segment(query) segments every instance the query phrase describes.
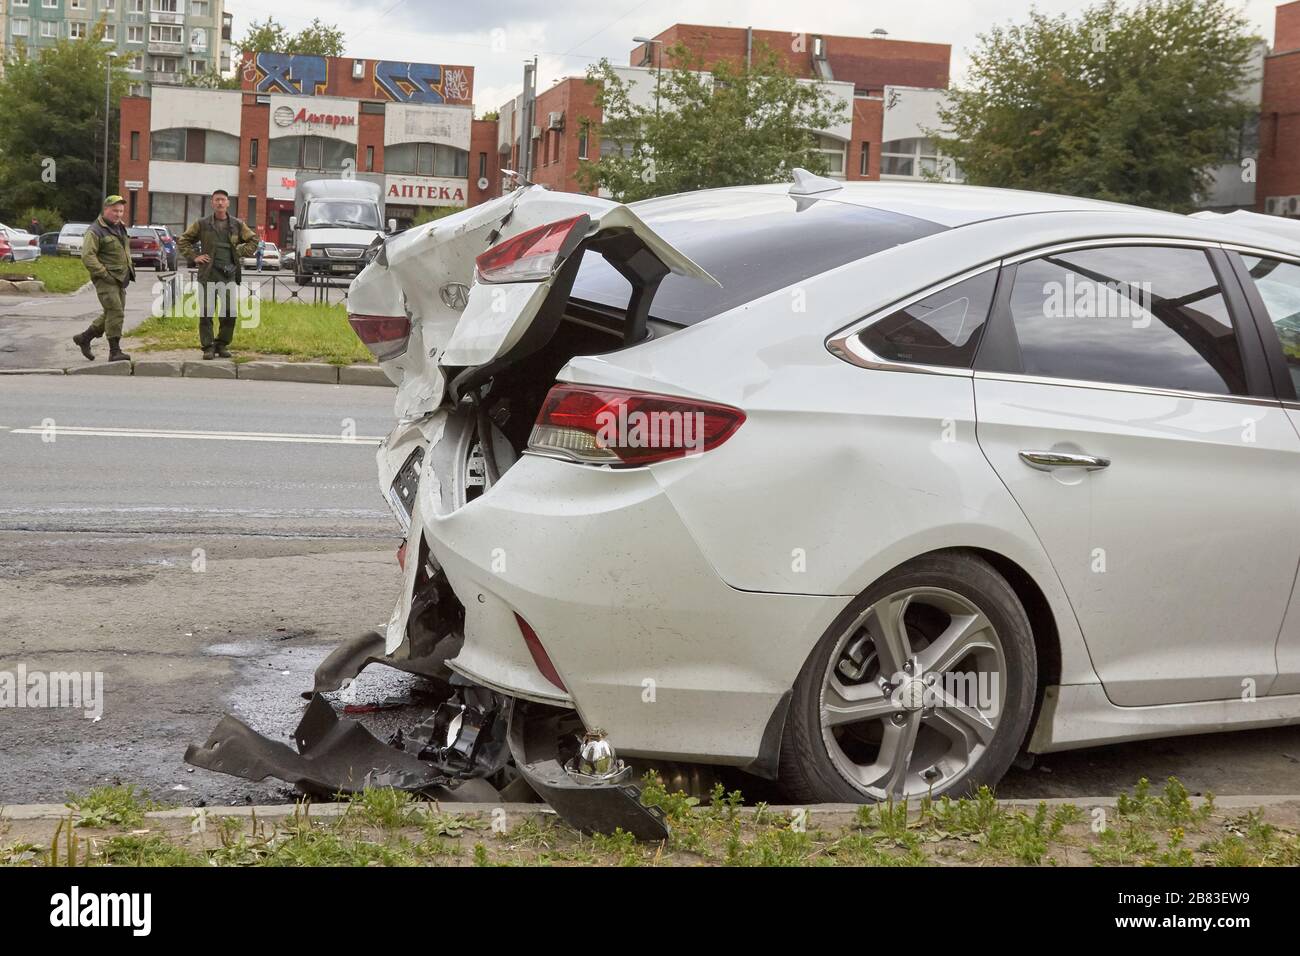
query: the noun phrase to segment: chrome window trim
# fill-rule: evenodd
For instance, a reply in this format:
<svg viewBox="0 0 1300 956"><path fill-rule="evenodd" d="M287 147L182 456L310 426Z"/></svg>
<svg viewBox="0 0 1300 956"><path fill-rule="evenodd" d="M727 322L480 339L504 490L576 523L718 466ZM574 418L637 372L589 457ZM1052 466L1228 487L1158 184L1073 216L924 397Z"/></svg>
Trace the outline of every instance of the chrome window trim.
<svg viewBox="0 0 1300 956"><path fill-rule="evenodd" d="M921 299L993 268L1001 268L1060 252L1105 246L1140 245L1208 249L1215 248L1282 259L1300 264L1299 256L1244 245L1206 240L1152 236L1125 236L1074 240L1046 245L988 262L879 309L828 338L825 345L833 355L850 364L867 369L967 377L972 379L1083 388L1133 394L1217 401L1271 408L1300 408L1300 403L1284 402L1276 398L1229 395L1086 380L1064 379L1016 373L992 372L891 361L876 355L856 340L857 335L870 324Z"/></svg>

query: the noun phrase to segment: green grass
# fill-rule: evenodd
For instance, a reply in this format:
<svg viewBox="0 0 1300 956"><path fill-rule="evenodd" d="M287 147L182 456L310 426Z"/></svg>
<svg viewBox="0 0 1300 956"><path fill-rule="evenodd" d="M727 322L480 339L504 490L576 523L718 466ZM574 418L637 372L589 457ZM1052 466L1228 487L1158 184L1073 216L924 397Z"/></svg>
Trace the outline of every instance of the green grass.
<svg viewBox="0 0 1300 956"><path fill-rule="evenodd" d="M74 292L89 281L89 275L79 258L60 256L43 256L35 260L12 263L0 263L0 276L32 276L44 282L47 291L58 293Z"/></svg>
<svg viewBox="0 0 1300 956"><path fill-rule="evenodd" d="M323 305L303 303L279 303L260 301L255 315L238 319L231 348L236 361L247 361L260 355L286 356L294 360L316 360L338 365L373 363L375 358L356 336L347 321L346 308L343 304ZM198 313L191 295L177 314L150 317L127 336L138 343L133 347L142 352L198 349Z"/></svg>
<svg viewBox="0 0 1300 956"><path fill-rule="evenodd" d="M130 787L104 787L68 800L72 812L49 831L29 831L8 843L0 839L0 866L527 866L919 866L952 865L1300 866L1300 839L1291 816L1281 815L1287 826L1266 820L1266 809L1232 815L1215 810L1212 798L1194 805L1186 789L1172 777L1158 794L1144 779L1114 807L1084 809L1075 805L1014 807L999 803L987 787L969 799L877 804L831 818L818 807L773 809L764 804L745 807L740 793L719 787L702 799L667 791L656 775L643 780L643 800L662 809L673 828L668 841L640 843L624 832L586 837L548 815L530 814L510 819L457 813L399 791L372 788L350 799L342 814L313 814L311 803L298 804L291 817L271 822L256 817L209 816L205 831L196 836L190 820L150 818L144 812L157 806Z"/></svg>

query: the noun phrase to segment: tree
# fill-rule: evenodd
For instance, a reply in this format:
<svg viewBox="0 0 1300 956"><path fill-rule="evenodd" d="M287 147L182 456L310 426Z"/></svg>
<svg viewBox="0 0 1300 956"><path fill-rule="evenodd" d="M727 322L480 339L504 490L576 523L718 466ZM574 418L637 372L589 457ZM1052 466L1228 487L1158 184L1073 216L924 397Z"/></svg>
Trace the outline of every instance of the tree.
<svg viewBox="0 0 1300 956"><path fill-rule="evenodd" d="M100 211L103 169L105 86L109 67L108 46L102 42L102 22L84 39L66 39L34 51L18 45L0 80L0 212L7 220L31 206L56 210L64 220L85 221ZM110 93L111 115L129 86L124 64L118 59L111 68ZM116 123L109 130L109 191L117 187L117 156Z"/></svg>
<svg viewBox="0 0 1300 956"><path fill-rule="evenodd" d="M798 82L770 50L758 45L748 68L721 61L705 74L702 61L680 43L663 52L673 63L660 74L648 73L649 81L658 85L657 98L624 82L606 59L588 69L587 81L599 87L595 100L602 121L582 120L589 142L601 143L599 161L580 165L578 179L586 190L605 188L621 202L711 187L789 180L793 167L801 166L815 173L826 173L826 157L817 148L814 130L823 130L846 119L824 86Z"/></svg>
<svg viewBox="0 0 1300 956"><path fill-rule="evenodd" d="M272 52L342 57L345 45L343 31L336 26L324 24L318 17L295 35L290 33L272 17L268 16L264 22L252 21L243 39L238 42L237 46L241 53Z"/></svg>
<svg viewBox="0 0 1300 956"><path fill-rule="evenodd" d="M1106 0L1071 18L1031 12L1027 22L993 29L977 39L966 83L955 89L939 117L949 132L937 137L941 151L957 161L970 183L1056 192L1179 211L1188 210L1209 185L1212 168L1235 157L1238 136L1254 110L1241 96L1250 75L1250 57L1259 39L1248 35L1245 17L1223 0L1146 0L1131 8Z"/></svg>
<svg viewBox="0 0 1300 956"><path fill-rule="evenodd" d="M238 70L227 77L215 70L211 70L205 73L196 75L186 73L181 84L186 87L211 89L232 90L241 88L240 76Z"/></svg>

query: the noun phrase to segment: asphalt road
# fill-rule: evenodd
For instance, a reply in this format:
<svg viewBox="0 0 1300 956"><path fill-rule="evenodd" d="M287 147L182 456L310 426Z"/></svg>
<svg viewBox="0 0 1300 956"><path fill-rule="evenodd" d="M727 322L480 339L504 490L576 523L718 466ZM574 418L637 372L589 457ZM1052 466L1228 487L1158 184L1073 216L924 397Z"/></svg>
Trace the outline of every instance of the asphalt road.
<svg viewBox="0 0 1300 956"><path fill-rule="evenodd" d="M373 440L389 429L393 393L387 389L212 380L25 376L0 378L0 670L103 672L105 708L97 721L69 709L0 709L0 803L48 802L108 781L133 784L160 798L183 804L277 802L290 791L272 781L257 784L189 768L180 759L187 743L203 741L224 712L231 711L259 730L285 740L297 722L315 665L339 642L385 621L397 595L396 527L374 484ZM998 791L1005 797L1108 795L1129 787L1142 775L1158 781L1175 774L1194 792L1233 794L1300 793L1300 727L1110 746L1041 758L1033 768L1013 770ZM418 682L386 668L370 668L357 684L357 702L400 700L404 706L361 718L381 736L423 717Z"/></svg>

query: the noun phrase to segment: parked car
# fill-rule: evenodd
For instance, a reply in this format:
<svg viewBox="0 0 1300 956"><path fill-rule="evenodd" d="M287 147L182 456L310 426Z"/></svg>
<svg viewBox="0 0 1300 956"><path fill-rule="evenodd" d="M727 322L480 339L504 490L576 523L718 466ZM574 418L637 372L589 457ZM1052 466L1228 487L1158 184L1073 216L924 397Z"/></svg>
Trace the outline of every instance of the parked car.
<svg viewBox="0 0 1300 956"><path fill-rule="evenodd" d="M290 271L295 271L296 255L292 249L286 249L281 251L280 267L285 270Z"/></svg>
<svg viewBox="0 0 1300 956"><path fill-rule="evenodd" d="M263 270L278 270L281 266L281 253L276 243L267 241L263 249ZM257 265L256 255L242 258L242 265L244 269L255 269Z"/></svg>
<svg viewBox="0 0 1300 956"><path fill-rule="evenodd" d="M1300 722L1300 359L1281 347L1300 293L1300 237L1124 206L1058 196L953 185L837 182L797 172L795 183L710 190L631 204L531 187L389 238L349 289L350 323L398 387L394 428L378 452L379 486L404 534L402 592L387 628L333 655L317 674L317 690L336 688L371 659L473 684L452 697L439 747L452 755L483 727L506 718L516 765L545 796L566 776L568 793L623 802L614 746L641 759L730 765L776 779L793 802L871 801L962 793L997 783L1019 753ZM558 756L538 782L532 752L543 744Z"/></svg>
<svg viewBox="0 0 1300 956"><path fill-rule="evenodd" d="M81 255L84 234L89 225L88 223L65 223L60 231L57 245L59 254L77 256Z"/></svg>
<svg viewBox="0 0 1300 956"><path fill-rule="evenodd" d="M148 226L157 232L162 242L166 257L165 268L172 271L176 271L178 264L178 258L176 238L172 234L167 226L157 225Z"/></svg>
<svg viewBox="0 0 1300 956"><path fill-rule="evenodd" d="M56 256L59 254L57 245L59 234L56 230L55 232L42 233L39 238L39 246L42 256Z"/></svg>
<svg viewBox="0 0 1300 956"><path fill-rule="evenodd" d="M24 230L17 229L0 224L0 237L3 237L8 247L8 252L3 254L5 261L25 261L37 259L41 254L38 237Z"/></svg>
<svg viewBox="0 0 1300 956"><path fill-rule="evenodd" d="M146 226L128 227L128 236L133 264L137 266L149 266L159 272L170 267L170 257L165 247L163 238L155 228Z"/></svg>

